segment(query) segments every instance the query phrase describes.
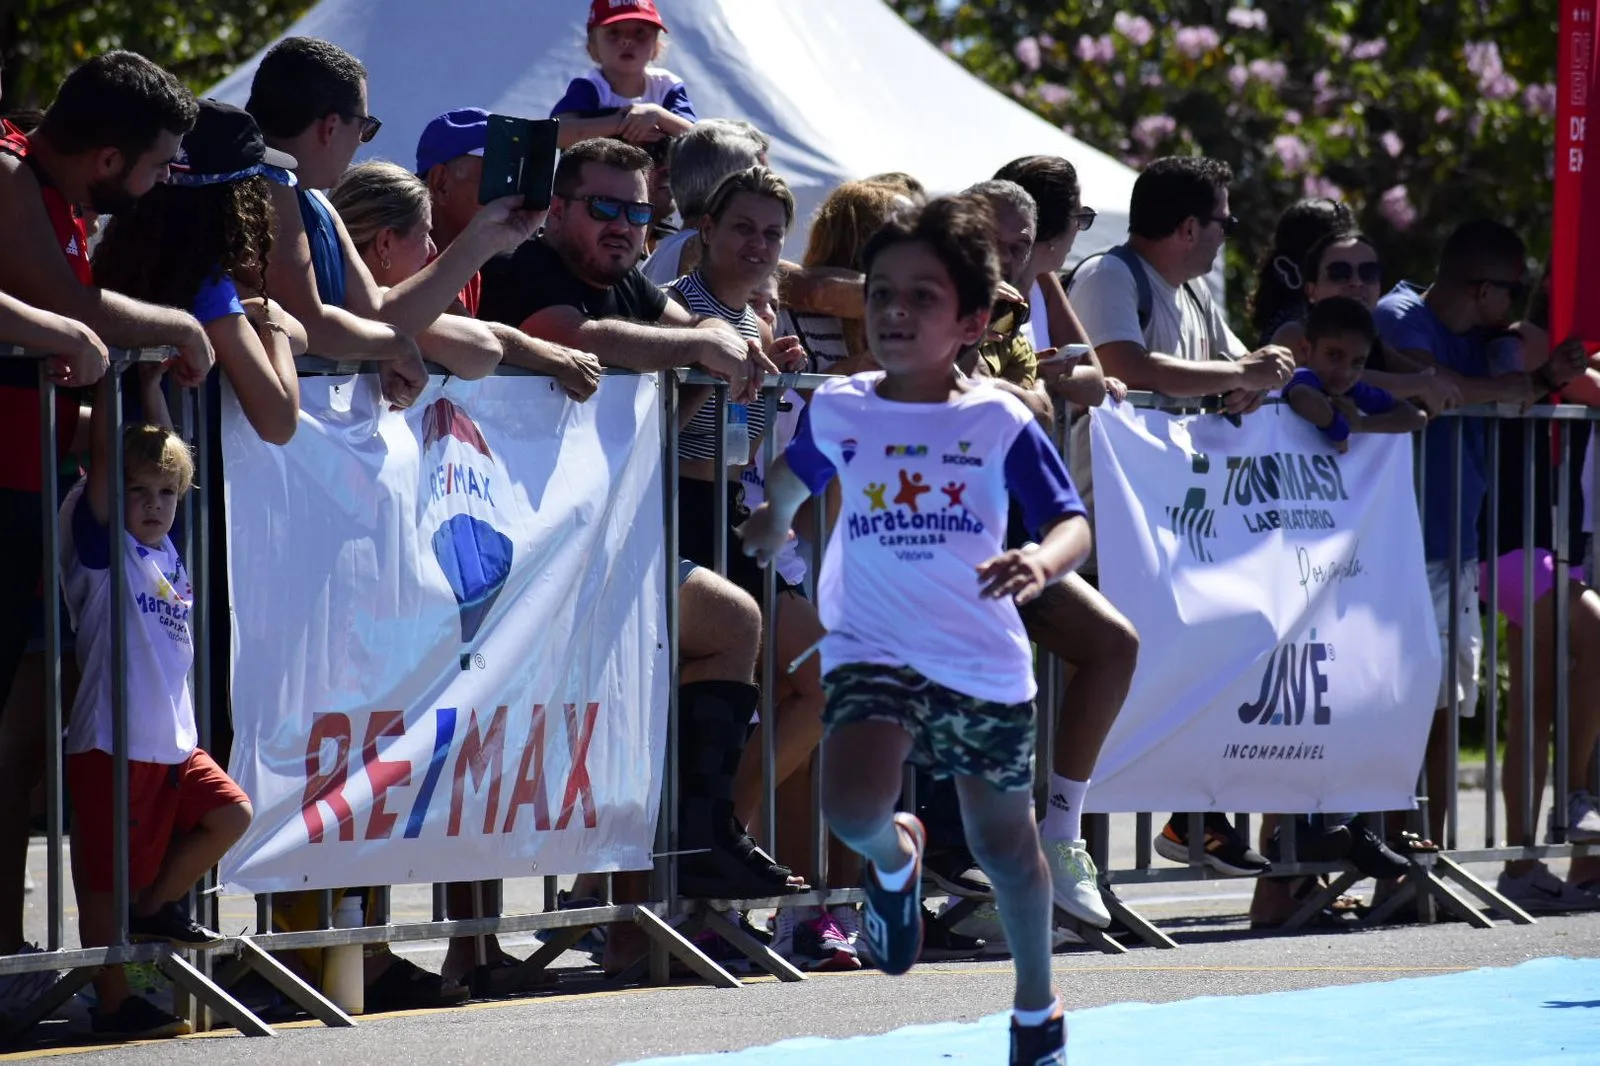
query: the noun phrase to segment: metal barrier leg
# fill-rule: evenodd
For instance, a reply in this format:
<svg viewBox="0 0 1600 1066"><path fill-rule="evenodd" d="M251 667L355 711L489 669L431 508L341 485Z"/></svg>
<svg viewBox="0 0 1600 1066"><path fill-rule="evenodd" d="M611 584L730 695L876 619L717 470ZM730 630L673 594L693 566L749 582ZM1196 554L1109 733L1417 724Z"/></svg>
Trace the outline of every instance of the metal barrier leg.
<svg viewBox="0 0 1600 1066"><path fill-rule="evenodd" d="M350 1027L355 1025L354 1019L316 989L301 979L270 954L259 947L248 937L239 937L235 944L238 960L249 970L258 974L287 999L294 1003L318 1021L329 1027Z"/></svg>
<svg viewBox="0 0 1600 1066"><path fill-rule="evenodd" d="M1447 878L1475 897L1485 906L1504 914L1513 924L1522 925L1537 924L1535 919L1522 908L1471 875L1452 858L1443 854L1433 856L1435 867Z"/></svg>
<svg viewBox="0 0 1600 1066"><path fill-rule="evenodd" d="M1102 898L1114 920L1120 922L1135 936L1149 946L1160 949L1176 949L1179 945L1146 919L1109 891L1102 891Z"/></svg>
<svg viewBox="0 0 1600 1066"><path fill-rule="evenodd" d="M228 1021L246 1036L275 1036L276 1032L236 999L213 982L209 977L180 955L174 953L163 956L157 963L158 968L176 985L188 991L196 1000Z"/></svg>
<svg viewBox="0 0 1600 1066"><path fill-rule="evenodd" d="M767 944L751 936L741 928L738 922L731 920L723 913L707 908L698 913L705 928L721 937L758 965L764 968L781 982L790 983L806 980L805 974L771 949Z"/></svg>
<svg viewBox="0 0 1600 1066"><path fill-rule="evenodd" d="M683 964L714 987L742 989L742 983L721 966L704 954L674 927L646 907L640 906L634 912L634 922L655 945ZM617 978L617 983L624 983L633 971L642 968L636 965Z"/></svg>

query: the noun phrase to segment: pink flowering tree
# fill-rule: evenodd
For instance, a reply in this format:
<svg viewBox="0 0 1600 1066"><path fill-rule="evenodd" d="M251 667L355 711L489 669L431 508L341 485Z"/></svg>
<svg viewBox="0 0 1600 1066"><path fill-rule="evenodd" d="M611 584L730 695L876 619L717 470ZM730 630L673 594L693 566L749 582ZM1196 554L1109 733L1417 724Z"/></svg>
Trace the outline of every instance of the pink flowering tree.
<svg viewBox="0 0 1600 1066"><path fill-rule="evenodd" d="M1455 223L1477 216L1496 217L1520 229L1537 256L1548 248L1551 219L1556 0L1340 0L1149 0L1119 6L1079 0L889 0L905 18L970 70L1074 136L1136 167L1163 154L1203 153L1227 160L1236 174L1231 203L1243 226L1228 249L1229 301L1238 323L1279 212L1300 196L1329 196L1345 200L1380 244L1388 278L1430 278L1438 248Z"/></svg>

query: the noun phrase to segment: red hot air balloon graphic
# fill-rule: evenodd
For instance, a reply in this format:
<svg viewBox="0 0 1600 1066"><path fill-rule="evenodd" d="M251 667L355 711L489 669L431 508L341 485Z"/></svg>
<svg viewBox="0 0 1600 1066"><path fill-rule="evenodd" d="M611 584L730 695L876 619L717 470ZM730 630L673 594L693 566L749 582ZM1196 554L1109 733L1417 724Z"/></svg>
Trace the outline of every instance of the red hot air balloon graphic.
<svg viewBox="0 0 1600 1066"><path fill-rule="evenodd" d="M513 542L494 525L500 514L493 495L501 489L501 472L479 427L463 409L448 398L439 398L423 414L424 515L444 515L432 536L432 548L457 600L464 645L473 642L505 584L512 565Z"/></svg>

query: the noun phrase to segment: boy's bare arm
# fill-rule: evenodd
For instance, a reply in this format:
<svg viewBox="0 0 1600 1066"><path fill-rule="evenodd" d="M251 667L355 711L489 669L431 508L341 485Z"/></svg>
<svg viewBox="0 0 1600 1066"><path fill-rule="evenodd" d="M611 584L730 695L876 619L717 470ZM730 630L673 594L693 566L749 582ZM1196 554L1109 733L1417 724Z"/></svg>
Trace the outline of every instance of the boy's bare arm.
<svg viewBox="0 0 1600 1066"><path fill-rule="evenodd" d="M1365 433L1412 433L1424 428L1427 423L1427 415L1409 402L1399 401L1389 410L1381 413L1364 415L1351 425L1354 431Z"/></svg>

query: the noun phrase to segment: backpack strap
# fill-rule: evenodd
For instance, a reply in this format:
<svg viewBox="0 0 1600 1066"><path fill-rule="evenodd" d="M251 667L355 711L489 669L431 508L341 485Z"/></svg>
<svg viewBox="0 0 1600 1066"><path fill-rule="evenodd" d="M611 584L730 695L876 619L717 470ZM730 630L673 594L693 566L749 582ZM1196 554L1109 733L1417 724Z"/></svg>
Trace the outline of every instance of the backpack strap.
<svg viewBox="0 0 1600 1066"><path fill-rule="evenodd" d="M1120 244L1105 251L1087 256L1082 260L1065 276L1064 285L1069 293L1079 271L1091 261L1106 256L1116 258L1127 267L1135 282L1137 291L1136 308L1141 334L1148 329L1153 307L1153 294L1148 277L1137 254L1125 244Z"/></svg>

